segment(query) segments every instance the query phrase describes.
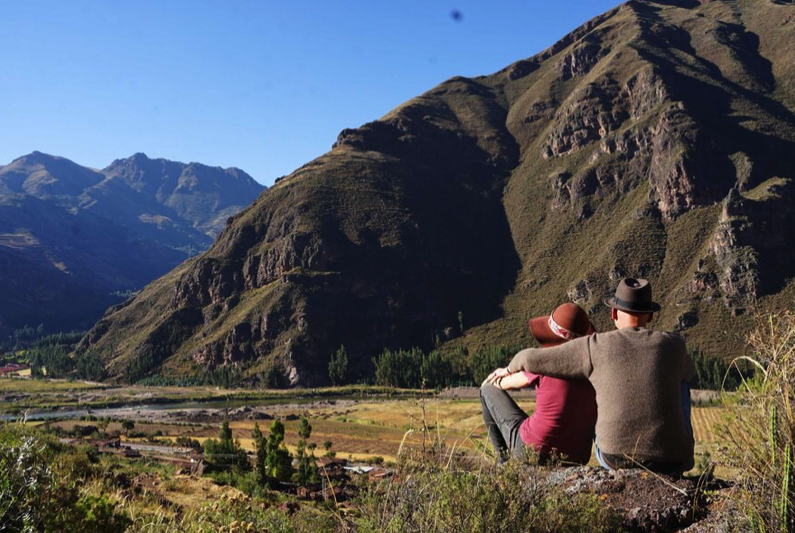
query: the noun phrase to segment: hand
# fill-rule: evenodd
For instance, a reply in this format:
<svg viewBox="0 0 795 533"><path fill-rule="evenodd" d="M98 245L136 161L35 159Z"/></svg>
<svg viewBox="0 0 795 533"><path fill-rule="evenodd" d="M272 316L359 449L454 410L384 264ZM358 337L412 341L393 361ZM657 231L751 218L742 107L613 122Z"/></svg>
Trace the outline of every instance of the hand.
<svg viewBox="0 0 795 533"><path fill-rule="evenodd" d="M499 379L494 385L503 390L509 390L520 389L528 386L530 382L525 374L521 372L516 372Z"/></svg>
<svg viewBox="0 0 795 533"><path fill-rule="evenodd" d="M498 368L487 377L483 384L489 383L499 387L498 382L503 378L511 374L507 368Z"/></svg>

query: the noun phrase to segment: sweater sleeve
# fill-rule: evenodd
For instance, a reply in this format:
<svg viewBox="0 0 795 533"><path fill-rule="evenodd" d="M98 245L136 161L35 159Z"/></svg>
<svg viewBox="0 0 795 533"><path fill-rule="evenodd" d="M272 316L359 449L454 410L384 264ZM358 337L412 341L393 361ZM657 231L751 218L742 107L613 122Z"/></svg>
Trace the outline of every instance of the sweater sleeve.
<svg viewBox="0 0 795 533"><path fill-rule="evenodd" d="M522 371L559 378L586 378L590 376L592 370L590 346L592 336L573 340L555 347L545 348L525 349L516 354L509 364L508 369L512 373Z"/></svg>

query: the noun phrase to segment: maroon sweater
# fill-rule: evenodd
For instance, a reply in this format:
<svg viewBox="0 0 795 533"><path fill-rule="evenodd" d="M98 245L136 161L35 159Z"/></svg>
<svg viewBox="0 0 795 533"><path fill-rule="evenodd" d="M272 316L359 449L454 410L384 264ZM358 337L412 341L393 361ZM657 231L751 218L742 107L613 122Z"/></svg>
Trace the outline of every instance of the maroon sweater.
<svg viewBox="0 0 795 533"><path fill-rule="evenodd" d="M589 381L582 379L572 379L566 380L524 372L531 385L536 385L536 408L534 413L521 424L520 433L523 443L535 448L538 453L547 455L554 449L565 456L565 460L585 464L590 460L595 425L597 418L597 409L595 393Z"/></svg>

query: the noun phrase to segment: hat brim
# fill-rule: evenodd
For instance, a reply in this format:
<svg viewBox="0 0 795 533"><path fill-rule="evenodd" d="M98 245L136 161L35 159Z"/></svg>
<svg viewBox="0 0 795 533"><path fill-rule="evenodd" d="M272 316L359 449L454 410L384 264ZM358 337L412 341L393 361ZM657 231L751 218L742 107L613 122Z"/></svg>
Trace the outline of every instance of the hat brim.
<svg viewBox="0 0 795 533"><path fill-rule="evenodd" d="M617 304L614 297L611 297L604 300L605 305L618 310L633 313L655 313L661 311L661 306L655 302L651 302L639 307L630 307Z"/></svg>
<svg viewBox="0 0 795 533"><path fill-rule="evenodd" d="M568 341L556 335L549 326L549 315L529 319L529 328L531 333L537 342L543 347L550 347L557 346ZM587 336L597 332L591 323L587 331L583 336Z"/></svg>
<svg viewBox="0 0 795 533"><path fill-rule="evenodd" d="M538 317L529 319L529 328L531 333L537 342L543 347L547 347L556 346L564 343L566 340L556 335L549 326L549 315Z"/></svg>

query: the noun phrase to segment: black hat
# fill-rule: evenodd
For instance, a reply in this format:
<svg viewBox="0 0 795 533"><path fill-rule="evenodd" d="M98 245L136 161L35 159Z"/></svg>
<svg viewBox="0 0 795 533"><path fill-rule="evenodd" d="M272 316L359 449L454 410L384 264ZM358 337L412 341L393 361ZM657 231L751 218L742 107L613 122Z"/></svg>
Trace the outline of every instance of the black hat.
<svg viewBox="0 0 795 533"><path fill-rule="evenodd" d="M603 302L608 306L622 311L638 313L652 313L660 311L660 305L652 301L652 291L650 283L644 279L626 278L621 281L616 289L615 296L607 299Z"/></svg>

